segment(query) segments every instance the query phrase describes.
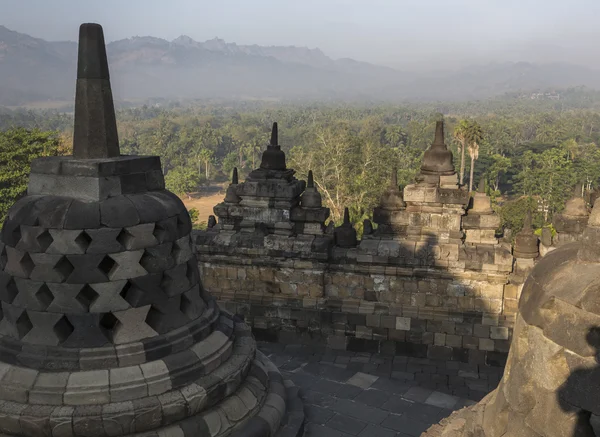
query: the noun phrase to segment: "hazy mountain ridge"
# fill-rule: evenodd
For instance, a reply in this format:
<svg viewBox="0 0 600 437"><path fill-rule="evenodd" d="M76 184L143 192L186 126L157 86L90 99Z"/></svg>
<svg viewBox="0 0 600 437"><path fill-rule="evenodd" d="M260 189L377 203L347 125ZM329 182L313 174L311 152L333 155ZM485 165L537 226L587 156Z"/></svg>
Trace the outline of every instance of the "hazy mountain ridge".
<svg viewBox="0 0 600 437"><path fill-rule="evenodd" d="M289 46L238 45L216 38L201 43L183 35L171 41L153 37L137 37L111 42L107 46L115 97L120 100L141 100L153 97L176 98L225 98L326 99L415 100L461 100L478 99L516 91L584 85L600 89L600 74L592 69L565 64L502 63L468 67L456 72L439 71L423 75L411 74L351 59L334 60L318 49ZM0 105L14 106L42 100L72 101L74 95L77 48L76 42L50 42L13 31L0 25Z"/></svg>

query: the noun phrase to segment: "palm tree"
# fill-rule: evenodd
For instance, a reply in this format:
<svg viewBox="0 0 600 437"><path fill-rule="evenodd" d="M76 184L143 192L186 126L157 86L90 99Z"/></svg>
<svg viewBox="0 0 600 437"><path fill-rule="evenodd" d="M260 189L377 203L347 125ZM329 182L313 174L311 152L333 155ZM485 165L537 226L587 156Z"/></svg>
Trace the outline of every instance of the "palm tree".
<svg viewBox="0 0 600 437"><path fill-rule="evenodd" d="M483 139L483 133L481 127L476 121L469 123L466 135L467 137L468 150L471 161L470 171L469 188L470 193L473 189L474 167L474 161L478 159L479 150L479 146Z"/></svg>
<svg viewBox="0 0 600 437"><path fill-rule="evenodd" d="M462 119L457 125L454 130L453 135L458 145L459 152L461 153L461 157L460 172L459 171L460 179L460 185L464 185L464 178L465 156L465 151L468 135L469 128L469 124L468 120Z"/></svg>

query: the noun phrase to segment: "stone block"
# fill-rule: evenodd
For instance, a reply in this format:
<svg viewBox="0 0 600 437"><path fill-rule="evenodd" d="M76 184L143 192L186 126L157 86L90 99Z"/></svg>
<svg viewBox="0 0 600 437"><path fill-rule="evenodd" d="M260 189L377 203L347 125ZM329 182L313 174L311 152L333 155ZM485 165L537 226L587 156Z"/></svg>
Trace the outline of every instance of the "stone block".
<svg viewBox="0 0 600 437"><path fill-rule="evenodd" d="M396 325L395 330L400 330L407 331L411 329L411 318L407 317L396 317Z"/></svg>
<svg viewBox="0 0 600 437"><path fill-rule="evenodd" d="M0 384L0 398L5 401L11 401L23 404L27 403L30 389L32 388L39 373L37 370L20 367L11 366L4 374Z"/></svg>
<svg viewBox="0 0 600 437"><path fill-rule="evenodd" d="M119 196L121 193L121 185L118 177L112 177L102 178L78 176L55 175L39 174L31 173L28 186L28 194L33 195L56 196L60 196L68 198L76 198L83 201L101 201L113 196Z"/></svg>
<svg viewBox="0 0 600 437"><path fill-rule="evenodd" d="M49 425L52 430L52 437L70 437L74 435L73 427L72 422L72 417L74 413L74 408L69 406L60 406L54 408L49 418Z"/></svg>
<svg viewBox="0 0 600 437"><path fill-rule="evenodd" d="M126 401L148 396L148 387L146 384L141 368L138 366L128 366L130 367L115 368L111 368L109 372L110 384L110 401L113 403Z"/></svg>
<svg viewBox="0 0 600 437"><path fill-rule="evenodd" d="M109 370L94 370L92 371L86 371L71 373L68 378L66 390L64 394L64 403L67 405L96 405L110 402L109 383Z"/></svg>
<svg viewBox="0 0 600 437"><path fill-rule="evenodd" d="M494 340L508 340L509 338L509 329L506 327L491 326L490 331L490 338Z"/></svg>
<svg viewBox="0 0 600 437"><path fill-rule="evenodd" d="M41 372L37 378L34 385L29 394L29 403L35 404L56 405L62 405L63 399L63 393L66 388L69 373L65 372Z"/></svg>
<svg viewBox="0 0 600 437"><path fill-rule="evenodd" d="M120 228L134 226L140 223L140 218L137 210L134 204L125 196L117 196L102 201L100 204L100 212L101 224L107 227L116 228Z"/></svg>
<svg viewBox="0 0 600 437"><path fill-rule="evenodd" d="M104 430L107 436L112 437L118 437L124 435L132 434L135 430L135 426L134 425L136 420L133 402L129 401L123 402L106 404L102 406L102 421L104 426Z"/></svg>
<svg viewBox="0 0 600 437"><path fill-rule="evenodd" d="M163 202L151 193L145 193L141 194L131 194L126 196L136 208L141 223L154 223L169 217L169 212Z"/></svg>
<svg viewBox="0 0 600 437"><path fill-rule="evenodd" d="M169 376L169 371L165 363L161 360L155 360L150 362L145 363L140 366L148 387L148 395L150 396L162 394L172 389L171 380Z"/></svg>

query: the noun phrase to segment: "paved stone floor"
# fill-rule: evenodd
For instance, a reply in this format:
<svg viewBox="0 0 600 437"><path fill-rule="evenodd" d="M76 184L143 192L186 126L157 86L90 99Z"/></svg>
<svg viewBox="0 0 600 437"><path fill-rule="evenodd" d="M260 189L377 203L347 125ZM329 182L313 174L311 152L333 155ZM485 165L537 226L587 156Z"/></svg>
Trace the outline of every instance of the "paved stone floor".
<svg viewBox="0 0 600 437"><path fill-rule="evenodd" d="M455 410L474 403L496 387L504 369L492 367L398 356L390 357L367 353L357 353L331 350L315 346L277 344L260 342L259 347L280 369L286 379L291 379L300 388L307 418L306 437L417 437L431 425L438 422Z"/></svg>

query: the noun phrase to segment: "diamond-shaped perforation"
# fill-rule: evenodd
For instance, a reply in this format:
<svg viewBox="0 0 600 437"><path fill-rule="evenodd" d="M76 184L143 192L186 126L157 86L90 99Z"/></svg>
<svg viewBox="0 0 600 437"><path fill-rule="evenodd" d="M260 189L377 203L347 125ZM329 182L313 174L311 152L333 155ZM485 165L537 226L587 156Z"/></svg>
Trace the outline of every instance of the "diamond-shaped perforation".
<svg viewBox="0 0 600 437"><path fill-rule="evenodd" d="M135 237L129 232L125 229L122 229L118 236L117 235L117 240L125 250L130 250Z"/></svg>
<svg viewBox="0 0 600 437"><path fill-rule="evenodd" d="M154 258L156 258L149 252L150 251L144 250L144 252L139 262L139 263L145 270L149 271L153 270L153 263L155 262Z"/></svg>
<svg viewBox="0 0 600 437"><path fill-rule="evenodd" d="M102 316L99 324L105 335L108 339L112 341L114 334L115 329L117 328L120 323L118 319L111 313L107 313Z"/></svg>
<svg viewBox="0 0 600 437"><path fill-rule="evenodd" d="M72 273L74 269L73 265L66 256L63 256L56 264L53 269L55 271L60 274L62 282L66 281Z"/></svg>
<svg viewBox="0 0 600 437"><path fill-rule="evenodd" d="M3 270L5 268L8 261L8 257L7 253L6 246L3 246L2 250L0 253L0 268Z"/></svg>
<svg viewBox="0 0 600 437"><path fill-rule="evenodd" d="M192 261L194 260L189 260L187 263L186 276L188 280L190 285L196 284L197 280L198 270L198 266Z"/></svg>
<svg viewBox="0 0 600 437"><path fill-rule="evenodd" d="M48 230L44 230L41 234L39 234L36 238L37 241L41 251L44 252L48 249L48 247L52 244L54 240L52 236Z"/></svg>
<svg viewBox="0 0 600 437"><path fill-rule="evenodd" d="M89 312L90 306L95 302L99 295L92 287L86 284L80 291L76 296L76 300L80 303L82 307L85 311Z"/></svg>
<svg viewBox="0 0 600 437"><path fill-rule="evenodd" d="M144 292L134 285L128 280L121 290L120 294L123 299L130 305L135 308L139 306L139 304L142 299Z"/></svg>
<svg viewBox="0 0 600 437"><path fill-rule="evenodd" d="M22 313L16 321L15 326L17 330L18 338L22 339L30 332L33 327L33 325L27 313L27 311L23 311Z"/></svg>
<svg viewBox="0 0 600 437"><path fill-rule="evenodd" d="M161 326L163 322L165 315L153 305L152 305L146 317L145 321L151 328L157 332L161 332Z"/></svg>
<svg viewBox="0 0 600 437"><path fill-rule="evenodd" d="M160 223L156 223L153 232L154 237L155 237L160 244L164 243L166 241L168 233L166 229Z"/></svg>
<svg viewBox="0 0 600 437"><path fill-rule="evenodd" d="M35 267L35 263L34 262L29 254L30 253L25 253L22 257L19 263L25 274L27 278L28 277L32 274L31 273Z"/></svg>
<svg viewBox="0 0 600 437"><path fill-rule="evenodd" d="M64 343L70 336L74 332L74 327L67 318L64 314L57 322L54 326L53 330L58 339L60 344Z"/></svg>
<svg viewBox="0 0 600 437"><path fill-rule="evenodd" d="M190 226L190 220L189 216L187 212L183 212L177 216L177 226L178 232L180 236L187 232Z"/></svg>
<svg viewBox="0 0 600 437"><path fill-rule="evenodd" d="M43 284L38 290L35 295L35 297L38 301L43 311L47 309L50 305L54 299L54 295L53 294L46 284Z"/></svg>
<svg viewBox="0 0 600 437"><path fill-rule="evenodd" d="M129 300L133 291L134 285L129 281L128 280L122 288L119 294L125 300L131 305L131 301L130 303Z"/></svg>
<svg viewBox="0 0 600 437"><path fill-rule="evenodd" d="M116 265L117 264L111 257L107 255L103 259L98 265L98 269L103 273L109 278L110 278L110 274L113 269Z"/></svg>
<svg viewBox="0 0 600 437"><path fill-rule="evenodd" d="M85 253L91 244L92 242L92 238L87 232L83 231L82 231L75 240L76 245L81 249L81 251Z"/></svg>
<svg viewBox="0 0 600 437"><path fill-rule="evenodd" d="M181 262L181 255L183 251L181 250L179 242L175 242L173 245L171 252L171 256L174 260L177 265Z"/></svg>
<svg viewBox="0 0 600 437"><path fill-rule="evenodd" d="M15 248L20 241L22 236L20 226L18 226L11 232L14 245Z"/></svg>
<svg viewBox="0 0 600 437"><path fill-rule="evenodd" d="M8 303L12 303L18 294L19 292L15 280L11 277L7 283L5 287L4 293L2 293L2 299Z"/></svg>
<svg viewBox="0 0 600 437"><path fill-rule="evenodd" d="M197 317L197 316L194 303L184 294L181 295L180 307L180 311L184 314L190 319L193 319Z"/></svg>

